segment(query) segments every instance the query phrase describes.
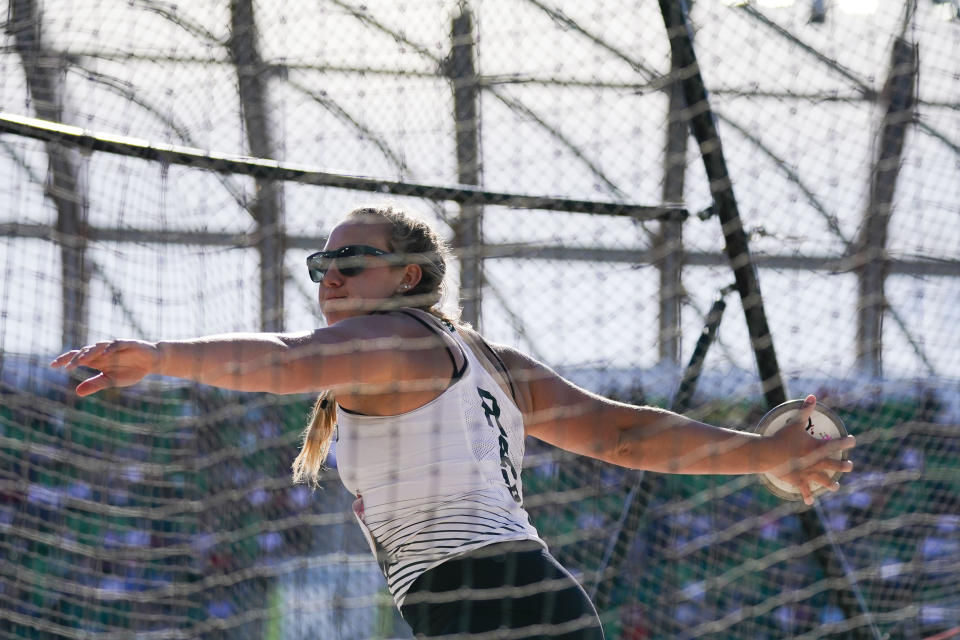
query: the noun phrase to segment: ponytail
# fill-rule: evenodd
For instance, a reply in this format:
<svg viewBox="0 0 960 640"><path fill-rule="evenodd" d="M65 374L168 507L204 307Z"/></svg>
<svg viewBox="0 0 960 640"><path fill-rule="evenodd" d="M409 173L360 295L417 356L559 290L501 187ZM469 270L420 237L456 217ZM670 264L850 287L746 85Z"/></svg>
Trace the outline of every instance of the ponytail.
<svg viewBox="0 0 960 640"><path fill-rule="evenodd" d="M319 475L322 470L332 442L336 423L336 403L332 392L328 390L320 394L313 408L309 423L303 433L303 443L301 451L292 464L294 483L306 483L315 486L319 486Z"/></svg>

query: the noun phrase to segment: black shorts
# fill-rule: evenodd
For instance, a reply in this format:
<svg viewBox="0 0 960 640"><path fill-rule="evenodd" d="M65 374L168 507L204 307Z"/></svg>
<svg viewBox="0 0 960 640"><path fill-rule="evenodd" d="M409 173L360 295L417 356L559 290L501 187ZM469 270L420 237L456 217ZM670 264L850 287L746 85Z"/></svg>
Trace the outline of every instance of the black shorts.
<svg viewBox="0 0 960 640"><path fill-rule="evenodd" d="M477 634L477 638L527 640L603 640L602 628L596 611L582 587L541 545L529 542L519 543L497 543L443 563L420 576L411 586L400 612L418 638L431 638L448 635Z"/></svg>

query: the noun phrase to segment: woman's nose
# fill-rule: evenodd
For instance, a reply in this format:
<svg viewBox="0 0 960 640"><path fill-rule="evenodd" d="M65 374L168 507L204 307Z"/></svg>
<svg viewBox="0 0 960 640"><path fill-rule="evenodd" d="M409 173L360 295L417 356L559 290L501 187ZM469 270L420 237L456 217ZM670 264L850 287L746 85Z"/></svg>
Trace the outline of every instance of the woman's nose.
<svg viewBox="0 0 960 640"><path fill-rule="evenodd" d="M326 270L321 280L321 285L333 288L342 285L343 281L343 277L335 263L334 263Z"/></svg>

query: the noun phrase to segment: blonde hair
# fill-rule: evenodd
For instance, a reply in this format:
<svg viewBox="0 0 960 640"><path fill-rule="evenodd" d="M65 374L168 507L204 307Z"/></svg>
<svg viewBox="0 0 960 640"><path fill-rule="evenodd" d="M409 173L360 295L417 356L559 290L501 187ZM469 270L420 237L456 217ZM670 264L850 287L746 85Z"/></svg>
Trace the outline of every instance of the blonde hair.
<svg viewBox="0 0 960 640"><path fill-rule="evenodd" d="M440 235L424 221L390 205L360 207L347 214L345 220L356 220L360 218L376 218L390 225L388 247L391 252L404 255L408 262L419 264L421 268L421 279L415 286L401 294L403 306L421 309L447 322L458 323L457 319L448 317L440 308L444 287L449 249ZM317 487L319 483L319 476L330 449L336 426L336 401L333 392L328 390L321 393L314 404L307 427L304 431L302 448L292 465L294 483L307 483Z"/></svg>

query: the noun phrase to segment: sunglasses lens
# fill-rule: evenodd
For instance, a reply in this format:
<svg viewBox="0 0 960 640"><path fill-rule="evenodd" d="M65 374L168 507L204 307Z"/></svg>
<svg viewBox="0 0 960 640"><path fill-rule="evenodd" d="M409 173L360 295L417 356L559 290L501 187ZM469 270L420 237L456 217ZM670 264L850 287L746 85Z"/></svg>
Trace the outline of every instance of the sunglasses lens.
<svg viewBox="0 0 960 640"><path fill-rule="evenodd" d="M318 253L310 256L307 261L308 271L312 282L320 283L329 269L335 263L340 274L345 277L354 277L365 271L364 255L378 255L370 250L365 251L351 245L334 251Z"/></svg>
<svg viewBox="0 0 960 640"><path fill-rule="evenodd" d="M330 267L331 263L331 259L323 256L319 253L311 255L307 259L307 265L309 276L313 282L320 283L323 279L326 272Z"/></svg>
<svg viewBox="0 0 960 640"><path fill-rule="evenodd" d="M336 260L338 271L345 277L353 277L362 273L365 267L364 252L351 245L339 249L334 259Z"/></svg>

